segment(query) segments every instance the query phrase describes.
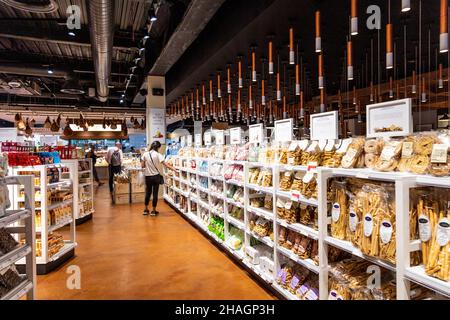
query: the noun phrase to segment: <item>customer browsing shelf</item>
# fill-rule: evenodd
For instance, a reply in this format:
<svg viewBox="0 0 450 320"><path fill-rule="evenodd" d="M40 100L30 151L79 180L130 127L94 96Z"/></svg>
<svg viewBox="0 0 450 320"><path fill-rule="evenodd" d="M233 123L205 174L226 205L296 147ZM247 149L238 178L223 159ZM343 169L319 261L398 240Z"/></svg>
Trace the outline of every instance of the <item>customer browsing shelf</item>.
<svg viewBox="0 0 450 320"><path fill-rule="evenodd" d="M109 149L105 158L109 166L109 186L111 194L113 192L114 180L114 175L120 173L121 173L122 169L123 157L122 146L120 142L117 142L114 148Z"/></svg>
<svg viewBox="0 0 450 320"><path fill-rule="evenodd" d="M159 184L164 184L163 171L163 165L173 171L177 171L174 167L169 164L165 162L164 156L158 152L161 147L161 143L155 140L151 145L149 151L144 153L141 160L141 165L144 170L146 190L144 215L149 215L155 216L159 213L156 210L158 198L159 188ZM148 207L150 199L153 195L152 204L153 209L150 214Z"/></svg>

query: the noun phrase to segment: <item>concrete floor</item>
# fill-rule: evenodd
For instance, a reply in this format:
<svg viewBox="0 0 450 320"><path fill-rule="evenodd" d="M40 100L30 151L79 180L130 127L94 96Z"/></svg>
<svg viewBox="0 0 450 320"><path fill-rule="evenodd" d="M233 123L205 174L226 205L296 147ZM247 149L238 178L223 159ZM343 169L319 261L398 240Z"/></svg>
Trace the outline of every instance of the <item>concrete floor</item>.
<svg viewBox="0 0 450 320"><path fill-rule="evenodd" d="M93 220L77 227L77 240L76 257L58 269L45 276L38 276L37 299L213 299L275 299L272 295L259 286L248 274L211 243L199 232L161 200L159 206L160 215L156 218L142 216L143 204L112 206L106 184L96 191L95 212ZM81 271L81 289L69 290L66 284L69 275L65 272L70 265L77 265Z"/></svg>

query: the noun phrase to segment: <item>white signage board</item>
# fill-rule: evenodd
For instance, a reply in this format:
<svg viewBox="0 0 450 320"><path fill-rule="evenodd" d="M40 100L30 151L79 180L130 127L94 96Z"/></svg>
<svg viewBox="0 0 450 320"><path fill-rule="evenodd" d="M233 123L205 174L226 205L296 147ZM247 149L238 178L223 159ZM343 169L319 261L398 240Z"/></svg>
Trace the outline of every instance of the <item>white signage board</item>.
<svg viewBox="0 0 450 320"><path fill-rule="evenodd" d="M211 132L206 132L204 135L204 142L206 146L210 146L212 143Z"/></svg>
<svg viewBox="0 0 450 320"><path fill-rule="evenodd" d="M180 140L181 147L185 147L186 145L186 136L182 136L181 135Z"/></svg>
<svg viewBox="0 0 450 320"><path fill-rule="evenodd" d="M288 142L293 140L293 119L283 119L285 120L281 120L275 121L275 138L274 140L278 142Z"/></svg>
<svg viewBox="0 0 450 320"><path fill-rule="evenodd" d="M242 142L242 131L240 127L236 127L238 128L232 128L229 130L230 134L230 143L233 145L241 144Z"/></svg>
<svg viewBox="0 0 450 320"><path fill-rule="evenodd" d="M263 143L264 139L264 129L263 124L255 124L249 126L249 142L255 144L259 144Z"/></svg>
<svg viewBox="0 0 450 320"><path fill-rule="evenodd" d="M407 136L413 134L412 104L412 101L409 97L408 99L396 100L377 104L367 105L366 109L367 121L367 138Z"/></svg>
<svg viewBox="0 0 450 320"><path fill-rule="evenodd" d="M195 135L195 146L197 147L201 147L202 145L202 134L200 133L196 134Z"/></svg>
<svg viewBox="0 0 450 320"><path fill-rule="evenodd" d="M339 138L338 115L338 111L333 111L331 112L327 112L323 113L313 114L310 117L310 126L311 140L335 140Z"/></svg>
<svg viewBox="0 0 450 320"><path fill-rule="evenodd" d="M151 108L149 111L150 127L149 125L150 131L150 139L153 143L153 141L158 141L163 144L165 144L166 132L166 127L165 116L166 110L164 109Z"/></svg>
<svg viewBox="0 0 450 320"><path fill-rule="evenodd" d="M215 131L215 139L216 145L224 145L225 143L225 135L223 130L218 130L220 131Z"/></svg>
<svg viewBox="0 0 450 320"><path fill-rule="evenodd" d="M187 136L187 145L188 147L192 147L193 143L193 139L192 135L188 135L190 136Z"/></svg>

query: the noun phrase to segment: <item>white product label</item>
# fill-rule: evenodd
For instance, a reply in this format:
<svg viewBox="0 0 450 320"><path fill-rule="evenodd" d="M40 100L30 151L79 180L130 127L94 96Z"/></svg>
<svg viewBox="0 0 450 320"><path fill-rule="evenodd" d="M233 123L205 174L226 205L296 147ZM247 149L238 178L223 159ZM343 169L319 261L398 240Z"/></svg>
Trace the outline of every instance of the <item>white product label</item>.
<svg viewBox="0 0 450 320"><path fill-rule="evenodd" d="M309 183L313 180L314 176L314 173L312 172L307 172L303 178L303 183Z"/></svg>
<svg viewBox="0 0 450 320"><path fill-rule="evenodd" d="M216 144L219 145L224 145L225 143L224 131L216 131L215 135L216 139Z"/></svg>
<svg viewBox="0 0 450 320"><path fill-rule="evenodd" d="M352 143L352 139L350 138L346 139L342 140L342 141L341 145L337 151L339 153L346 153L351 143Z"/></svg>
<svg viewBox="0 0 450 320"><path fill-rule="evenodd" d="M439 221L437 228L436 240L441 247L446 246L450 239L449 240L450 234L450 220L446 218L444 218Z"/></svg>
<svg viewBox="0 0 450 320"><path fill-rule="evenodd" d="M384 161L390 161L395 155L396 147L394 146L389 145L389 146L384 147L380 158Z"/></svg>
<svg viewBox="0 0 450 320"><path fill-rule="evenodd" d="M367 237L369 237L372 235L373 229L373 218L371 214L366 214L364 217L364 223L363 227L364 231L364 235Z"/></svg>
<svg viewBox="0 0 450 320"><path fill-rule="evenodd" d="M295 163L295 158L290 157L289 159L288 157L288 164L290 165L294 165Z"/></svg>
<svg viewBox="0 0 450 320"><path fill-rule="evenodd" d="M291 201L287 201L285 205L285 208L286 210L290 210L293 204L293 202Z"/></svg>
<svg viewBox="0 0 450 320"><path fill-rule="evenodd" d="M325 151L324 150L327 145L327 140L320 140L319 143L319 147L321 151Z"/></svg>
<svg viewBox="0 0 450 320"><path fill-rule="evenodd" d="M431 238L432 230L430 222L428 217L424 215L420 215L418 219L419 225L419 235L420 239L422 242L426 242L430 240Z"/></svg>
<svg viewBox="0 0 450 320"><path fill-rule="evenodd" d="M335 143L334 144L334 140L328 140L326 147L325 146L325 151L329 152L332 151L333 151Z"/></svg>
<svg viewBox="0 0 450 320"><path fill-rule="evenodd" d="M402 148L402 158L411 158L411 157L413 153L413 142L404 142Z"/></svg>
<svg viewBox="0 0 450 320"><path fill-rule="evenodd" d="M358 217L353 208L350 208L349 219L349 227L350 231L355 232L358 224Z"/></svg>
<svg viewBox="0 0 450 320"><path fill-rule="evenodd" d="M299 142L299 146L302 151L304 151L308 148L310 141L308 140L303 140Z"/></svg>
<svg viewBox="0 0 450 320"><path fill-rule="evenodd" d="M356 156L358 152L356 149L350 148L352 149L349 149L346 155L346 158L350 159L354 159Z"/></svg>
<svg viewBox="0 0 450 320"><path fill-rule="evenodd" d="M294 141L295 142L292 142L290 143L288 151L292 152L295 151L298 145L298 143Z"/></svg>
<svg viewBox="0 0 450 320"><path fill-rule="evenodd" d="M308 147L306 151L308 152L312 152L317 151L318 145L319 147L319 142L317 141L313 141L309 147Z"/></svg>
<svg viewBox="0 0 450 320"><path fill-rule="evenodd" d="M337 300L338 294L335 290L331 290L329 293L328 300Z"/></svg>
<svg viewBox="0 0 450 320"><path fill-rule="evenodd" d="M434 144L433 147L431 158L431 162L434 163L447 163L448 146L445 144Z"/></svg>
<svg viewBox="0 0 450 320"><path fill-rule="evenodd" d="M335 224L338 220L339 221L341 210L339 203L334 203L332 209L332 220Z"/></svg>
<svg viewBox="0 0 450 320"><path fill-rule="evenodd" d="M383 244L387 244L391 241L393 232L393 227L391 222L387 220L383 220L380 227L380 237Z"/></svg>

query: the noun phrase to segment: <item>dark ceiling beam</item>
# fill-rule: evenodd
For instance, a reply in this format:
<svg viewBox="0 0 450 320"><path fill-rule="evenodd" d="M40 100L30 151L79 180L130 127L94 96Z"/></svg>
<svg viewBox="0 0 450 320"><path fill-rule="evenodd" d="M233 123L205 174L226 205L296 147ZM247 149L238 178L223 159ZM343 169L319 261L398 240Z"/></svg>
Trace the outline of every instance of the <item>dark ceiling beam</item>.
<svg viewBox="0 0 450 320"><path fill-rule="evenodd" d="M36 24L26 24L16 21L2 19L0 22L0 37L28 41L34 41L70 45L86 47L91 47L88 26L82 26L82 30L75 30L76 36L69 36L67 27L62 27L58 24L54 24L50 29L48 25L37 26ZM136 41L131 38L120 36L114 38L113 48L117 50L128 52L134 52L138 50L136 46Z"/></svg>
<svg viewBox="0 0 450 320"><path fill-rule="evenodd" d="M187 9L183 19L174 32L150 71L150 75L165 75L168 71L178 60L189 47L199 34L206 26L225 0L217 0L213 1L203 0L192 0L188 8Z"/></svg>

